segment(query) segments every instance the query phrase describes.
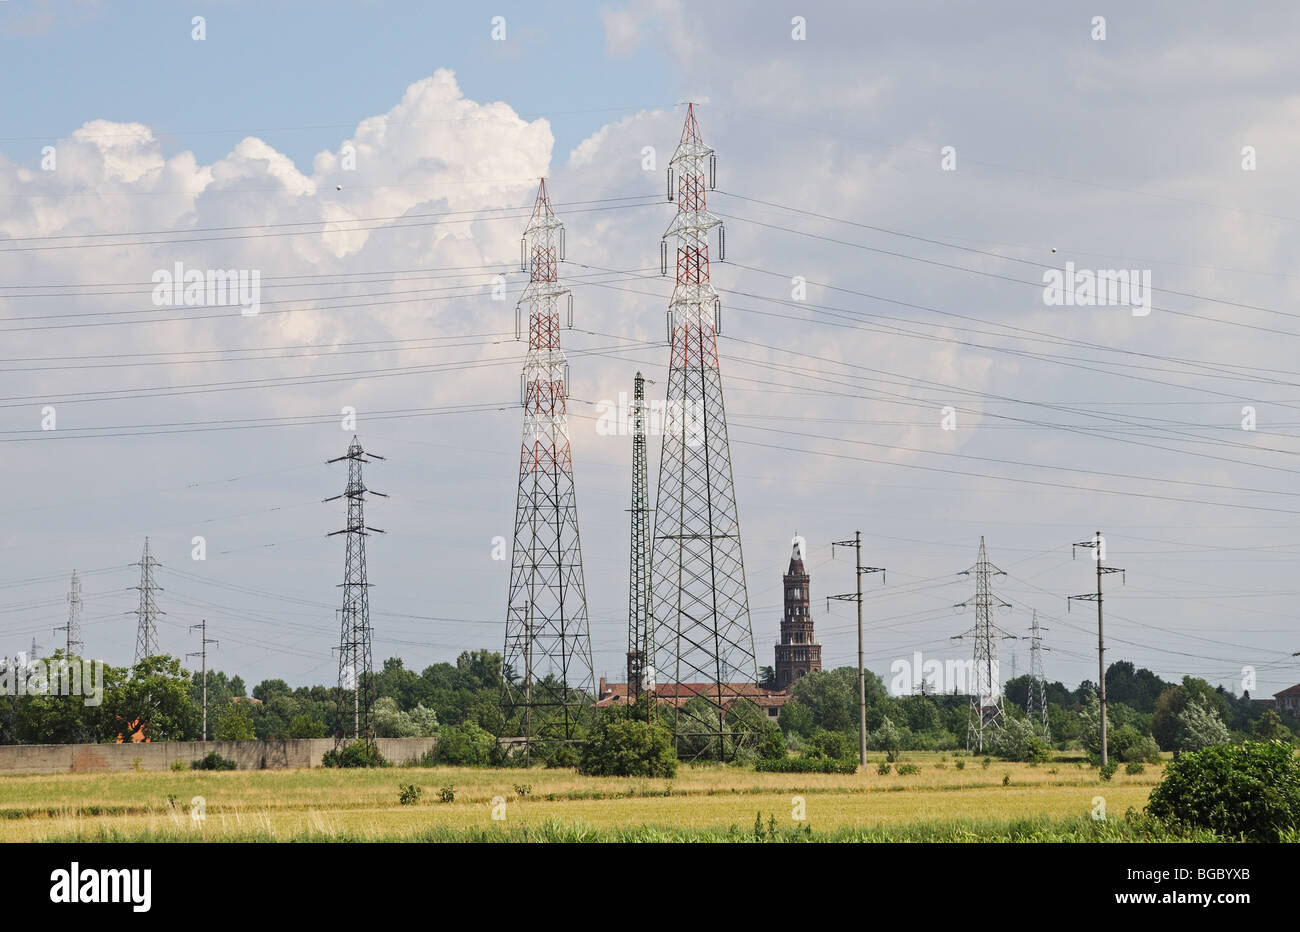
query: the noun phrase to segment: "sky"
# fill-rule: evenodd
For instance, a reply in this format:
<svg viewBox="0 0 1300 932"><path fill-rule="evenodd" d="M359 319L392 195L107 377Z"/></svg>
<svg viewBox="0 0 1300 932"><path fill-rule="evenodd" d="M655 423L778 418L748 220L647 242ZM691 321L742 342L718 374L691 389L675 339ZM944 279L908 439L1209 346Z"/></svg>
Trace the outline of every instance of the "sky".
<svg viewBox="0 0 1300 932"><path fill-rule="evenodd" d="M520 235L541 176L567 229L563 277L575 294L574 329L564 331L579 515L596 673L620 680L626 643L631 439L597 431L599 403L617 400L639 368L662 394L668 362L658 244L673 214L663 177L690 100L719 165L708 206L726 225L727 255L712 271L723 302L722 367L757 663L771 665L792 538L805 538L815 621L828 668L856 662L853 606L824 599L854 587L850 558L828 545L862 531L865 562L888 571L865 582L866 664L888 680L894 661L970 656L970 576L982 536L994 565L1003 674L1028 671L1031 618L1043 625L1046 676L1072 685L1097 678L1095 605L1066 600L1095 586L1090 554L1070 548L1101 530L1107 546L1106 621L1108 657L1265 696L1300 680L1293 569L1300 558L1298 228L1293 159L1300 141L1299 11L1283 3L1034 4L642 2L445 8L423 3L63 3L2 0L0 13L0 307L0 436L10 494L0 510L0 650L56 647L72 570L82 576L85 654L121 665L133 658L139 558L146 535L159 562L160 649L179 656L199 649L191 625L208 620L211 665L254 682L334 683L342 558L340 493L350 407L364 447L387 458L366 468L366 484L391 496L370 505L368 555L375 662L397 655L414 670L474 648L502 648L509 568L492 545L513 532L523 346L514 339ZM154 275L175 268L257 271L261 310L156 304ZM1150 288L1124 307L1050 304L1044 272L1126 270ZM491 298L495 276L506 275L506 301Z"/></svg>

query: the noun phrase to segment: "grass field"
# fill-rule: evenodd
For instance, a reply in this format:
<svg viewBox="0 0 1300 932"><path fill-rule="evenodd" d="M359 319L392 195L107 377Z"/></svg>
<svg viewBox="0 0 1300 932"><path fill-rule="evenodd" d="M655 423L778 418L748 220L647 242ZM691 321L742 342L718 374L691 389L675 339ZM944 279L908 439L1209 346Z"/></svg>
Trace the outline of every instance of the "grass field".
<svg viewBox="0 0 1300 932"><path fill-rule="evenodd" d="M1106 783L1093 768L1068 761L1029 766L936 754L910 754L918 774L878 774L873 764L853 775L771 774L718 766L683 767L675 779L587 778L568 770L500 770L456 768L75 774L0 777L0 841L189 840L199 841L658 840L754 840L756 814L762 819L764 840L1138 840L1139 834L1123 822L1127 808L1142 809L1162 770L1150 764L1142 775L1117 774ZM418 803L400 804L399 784L423 787ZM191 800L203 796L204 820L190 818ZM1097 796L1104 797L1107 821L1091 818ZM795 796L804 800L805 821L794 820ZM454 786L455 802L441 801L441 788Z"/></svg>

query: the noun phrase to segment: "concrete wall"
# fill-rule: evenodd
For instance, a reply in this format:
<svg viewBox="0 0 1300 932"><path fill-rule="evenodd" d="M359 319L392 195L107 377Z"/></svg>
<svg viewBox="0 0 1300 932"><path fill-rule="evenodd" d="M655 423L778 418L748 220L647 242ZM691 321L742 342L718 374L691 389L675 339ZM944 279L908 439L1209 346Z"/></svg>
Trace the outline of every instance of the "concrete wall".
<svg viewBox="0 0 1300 932"><path fill-rule="evenodd" d="M141 770L168 771L174 761L181 761L185 766L213 751L237 763L239 770L319 767L325 752L334 748L333 738L259 741L160 742L156 743L55 745L0 745L0 774L35 774L69 772L100 772ZM375 741L384 757L394 763L405 763L417 759L436 743L436 738L380 738Z"/></svg>

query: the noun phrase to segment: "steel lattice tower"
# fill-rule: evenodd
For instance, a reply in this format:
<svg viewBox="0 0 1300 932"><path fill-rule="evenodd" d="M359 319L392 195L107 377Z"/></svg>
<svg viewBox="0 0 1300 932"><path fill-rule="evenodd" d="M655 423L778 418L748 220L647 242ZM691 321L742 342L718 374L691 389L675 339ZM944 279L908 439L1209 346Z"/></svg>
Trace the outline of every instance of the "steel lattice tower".
<svg viewBox="0 0 1300 932"><path fill-rule="evenodd" d="M529 273L529 281L517 308L517 326L525 304L528 309L528 351L523 369L521 399L524 417L503 664L504 680L502 707L507 720L517 717L526 756L531 755L537 743L548 756L558 743L575 740L575 728L595 690L567 411L567 363L561 348L559 298L569 295L569 317L572 321L572 296L558 280L558 264L563 258L564 231L552 208L543 178L521 244L521 263Z"/></svg>
<svg viewBox="0 0 1300 932"><path fill-rule="evenodd" d="M650 521L645 405L645 380L641 372L636 372L631 413L632 421L633 449L629 591L629 616L627 662L628 702L635 705L643 690L654 689L653 652L653 595L651 570L652 532Z"/></svg>
<svg viewBox="0 0 1300 932"><path fill-rule="evenodd" d="M1007 574L988 561L983 537L981 537L977 564L959 575L976 574L976 591L974 599L958 604L959 608L971 606L973 600L976 612L975 629L957 637L973 637L975 642L973 674L974 680L969 686L971 690L971 706L968 728L967 749L983 751L986 743L995 732L1001 732L1004 722L1004 710L996 638L1012 636L1001 632L992 622L992 611L995 606L1009 608L1009 604L993 596L990 584L990 576Z"/></svg>
<svg viewBox="0 0 1300 932"><path fill-rule="evenodd" d="M65 656L70 657L76 654L80 654L84 646L81 635L82 606L81 585L77 572L74 570L72 574L69 594L67 598L69 605L68 625L53 629L56 633L63 630L66 634L65 647Z"/></svg>
<svg viewBox="0 0 1300 932"><path fill-rule="evenodd" d="M693 107L689 104L681 139L668 168L668 198L677 201L678 212L664 235L662 267L667 273L668 237L676 238L676 280L667 315L671 352L656 514L653 565L656 613L654 650L661 697L668 677L673 678L676 742L679 756L729 758L738 744L758 737L752 725L736 723L736 731L729 731L725 713L741 694L757 687L757 669L747 596L717 344L721 304L710 282L709 231L722 223L706 211L706 190L716 178L715 153L702 142ZM685 708L685 701L693 695L704 701ZM719 231L720 254L724 239Z"/></svg>
<svg viewBox="0 0 1300 932"><path fill-rule="evenodd" d="M157 608L155 593L163 590L154 582L153 570L161 566L150 554L149 538L146 537L141 560L136 564L141 570L140 585L134 588L140 592L139 605L135 613L138 620L134 663L138 664L142 660L157 655L159 651L157 628L157 616L165 614Z"/></svg>
<svg viewBox="0 0 1300 932"><path fill-rule="evenodd" d="M336 745L347 737L346 721L350 717L353 725L352 737L370 743L374 737L372 714L375 686L373 673L371 643L372 639L368 605L368 581L364 539L371 533L385 533L380 529L367 526L364 517L364 504L367 495L388 496L365 487L362 465L385 458L365 451L355 435L345 455L326 461L331 464L348 461L348 482L343 494L324 499L325 502L347 499L347 523L344 529L332 532L327 536L346 535L345 566L342 607L339 611L340 628L337 711L335 735Z"/></svg>
<svg viewBox="0 0 1300 932"><path fill-rule="evenodd" d="M1048 649L1041 646L1041 631L1045 630L1037 623L1036 610L1033 614L1031 629L1031 672L1032 682L1028 693L1027 712L1031 721L1035 721L1044 740L1051 742L1050 729L1045 693L1046 685L1044 668L1041 652Z"/></svg>

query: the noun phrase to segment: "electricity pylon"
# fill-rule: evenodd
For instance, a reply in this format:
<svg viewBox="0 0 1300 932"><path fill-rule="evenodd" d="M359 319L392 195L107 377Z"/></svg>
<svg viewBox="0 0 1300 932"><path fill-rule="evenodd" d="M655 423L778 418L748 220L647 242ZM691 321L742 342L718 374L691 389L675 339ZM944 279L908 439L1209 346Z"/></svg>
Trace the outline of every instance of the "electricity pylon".
<svg viewBox="0 0 1300 932"><path fill-rule="evenodd" d="M985 745L1004 727L1004 708L996 639L1015 637L1002 631L992 623L993 606L1011 608L1010 604L992 595L990 576L1007 574L988 561L984 538L981 537L977 563L958 575L976 574L976 591L973 599L957 604L956 609L975 605L976 623L975 628L953 639L974 638L974 659L970 714L968 725L967 750L984 751Z"/></svg>
<svg viewBox="0 0 1300 932"><path fill-rule="evenodd" d="M629 612L627 665L628 703L635 705L642 693L654 690L653 651L653 595L651 569L652 537L649 502L647 442L646 436L645 379L639 370L635 377L631 414L633 442L630 567L629 574Z"/></svg>
<svg viewBox="0 0 1300 932"><path fill-rule="evenodd" d="M1122 576L1122 581L1126 581L1125 570L1121 568L1104 566L1105 554L1105 542L1101 532L1097 531L1093 539L1077 543L1072 546L1072 559L1078 548L1090 549L1096 566L1096 592L1068 597L1067 610L1074 600L1095 601L1097 605L1098 633L1098 657L1099 679L1098 683L1100 722L1100 763L1104 768L1108 763L1108 745L1107 702L1105 676L1103 611L1102 606L1102 576L1119 572Z"/></svg>
<svg viewBox="0 0 1300 932"><path fill-rule="evenodd" d="M365 487L362 465L385 458L365 451L355 434L345 455L326 461L330 464L348 461L348 481L344 493L324 499L325 502L347 499L347 523L345 528L332 532L328 536L346 535L345 566L342 607L339 611L340 631L335 741L336 747L347 738L346 721L351 717L353 738L372 745L374 737L372 714L375 689L371 651L372 634L369 617L368 588L365 539L370 533L384 533L382 529L366 526L364 513L366 495L388 496Z"/></svg>
<svg viewBox="0 0 1300 932"><path fill-rule="evenodd" d="M576 741L576 729L595 689L567 410L568 367L561 347L559 299L568 294L570 323L572 318L571 293L558 282L558 263L564 258L564 229L552 210L545 179L541 180L532 214L522 239L522 260L530 275L516 314L527 304L529 346L523 371L522 403L524 416L503 665L502 710L508 722L517 718L527 760L536 749L550 757L559 745Z"/></svg>
<svg viewBox="0 0 1300 932"><path fill-rule="evenodd" d="M1032 616L1030 652L1031 660L1031 680L1027 701L1027 711L1029 719L1035 722L1044 740L1050 742L1051 738L1049 719L1046 698L1046 682L1042 655L1042 651L1051 650L1042 646L1041 631L1047 630L1038 624L1036 610Z"/></svg>
<svg viewBox="0 0 1300 932"><path fill-rule="evenodd" d="M153 570L162 565L151 557L149 538L146 537L141 560L136 564L141 570L140 585L132 588L140 592L138 608L135 612L138 620L134 663L138 664L142 660L157 655L159 651L157 628L157 616L167 614L158 609L155 594L163 589L154 582Z"/></svg>
<svg viewBox="0 0 1300 932"><path fill-rule="evenodd" d="M69 605L68 625L58 627L54 629L55 634L62 630L66 634L65 643L65 657L70 659L74 654L80 655L84 648L81 633L82 605L81 585L77 572L74 570L72 574L69 593L67 597Z"/></svg>
<svg viewBox="0 0 1300 932"><path fill-rule="evenodd" d="M703 143L691 104L678 147L668 167L669 201L676 199L678 212L667 229L661 249L662 272L668 273L668 236L676 239L676 281L667 314L671 353L655 519L654 559L655 647L659 696L665 695L665 678L673 678L676 747L681 758L732 758L738 748L756 741L759 733L753 715L727 716L734 702L757 688L757 668L749 610L717 344L721 311L719 299L710 282L709 232L722 223L706 211L706 189L715 185L715 153Z"/></svg>

